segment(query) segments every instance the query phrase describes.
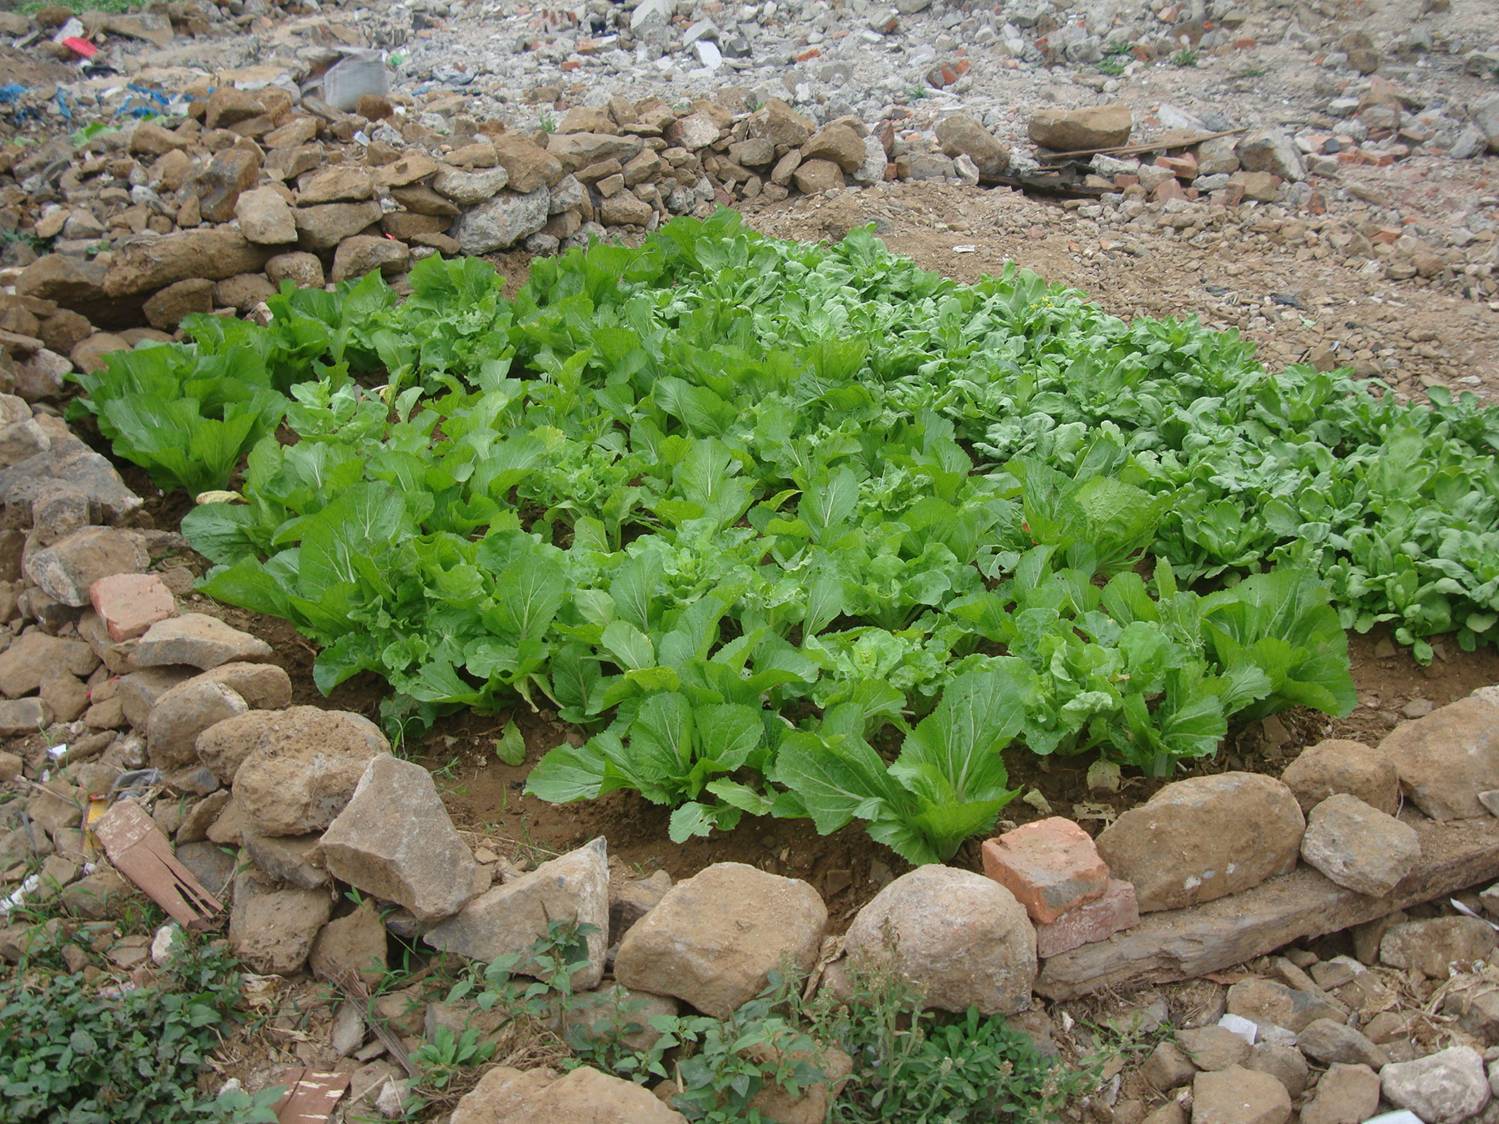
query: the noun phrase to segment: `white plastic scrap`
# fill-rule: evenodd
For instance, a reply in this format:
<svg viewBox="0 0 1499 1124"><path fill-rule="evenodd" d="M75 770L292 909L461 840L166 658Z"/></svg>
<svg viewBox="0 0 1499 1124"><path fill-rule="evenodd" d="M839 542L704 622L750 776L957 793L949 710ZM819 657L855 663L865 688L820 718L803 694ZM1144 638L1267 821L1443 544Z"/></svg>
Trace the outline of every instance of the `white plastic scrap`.
<svg viewBox="0 0 1499 1124"><path fill-rule="evenodd" d="M1251 1046L1255 1044L1259 1031L1258 1025L1251 1020L1235 1014L1227 1013L1220 1018L1217 1025L1240 1037Z"/></svg>

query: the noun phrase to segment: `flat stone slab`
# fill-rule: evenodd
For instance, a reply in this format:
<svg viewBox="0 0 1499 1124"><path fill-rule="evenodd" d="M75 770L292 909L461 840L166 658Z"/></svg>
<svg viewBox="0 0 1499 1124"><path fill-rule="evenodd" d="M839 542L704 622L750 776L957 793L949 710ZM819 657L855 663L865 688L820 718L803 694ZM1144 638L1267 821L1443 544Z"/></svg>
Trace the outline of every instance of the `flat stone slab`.
<svg viewBox="0 0 1499 1124"><path fill-rule="evenodd" d="M1069 999L1108 987L1117 988L1190 979L1259 957L1296 940L1336 932L1422 902L1441 898L1466 888L1499 879L1499 817L1436 822L1409 810L1399 818L1418 832L1422 857L1413 870L1388 894L1375 898L1338 886L1308 865L1244 891L1196 907L1147 914L1135 927L1107 939L1045 959L1033 989L1051 1000Z"/></svg>

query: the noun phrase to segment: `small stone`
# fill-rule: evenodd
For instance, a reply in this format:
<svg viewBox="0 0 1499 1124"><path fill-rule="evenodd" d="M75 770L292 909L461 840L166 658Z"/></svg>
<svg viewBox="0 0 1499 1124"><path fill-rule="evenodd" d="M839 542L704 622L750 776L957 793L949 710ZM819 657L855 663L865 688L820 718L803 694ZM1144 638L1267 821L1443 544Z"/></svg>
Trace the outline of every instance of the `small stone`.
<svg viewBox="0 0 1499 1124"><path fill-rule="evenodd" d="M251 708L238 693L221 683L199 677L185 681L165 691L151 709L146 725L149 758L155 767L168 771L198 763L195 747L198 736L217 723L247 712Z"/></svg>
<svg viewBox="0 0 1499 1124"><path fill-rule="evenodd" d="M1244 1064L1245 1068L1271 1075L1279 1081L1293 1100L1301 1096L1310 1080L1310 1071L1307 1061L1294 1046L1269 1042L1263 1042L1255 1045Z"/></svg>
<svg viewBox="0 0 1499 1124"><path fill-rule="evenodd" d="M1199 1071L1217 1071L1240 1065L1250 1056L1252 1048L1242 1037L1223 1027L1216 1025L1181 1031L1178 1035L1178 1043L1187 1057Z"/></svg>
<svg viewBox="0 0 1499 1124"><path fill-rule="evenodd" d="M1428 1124L1456 1124L1476 1115L1485 1108L1492 1096L1481 1053L1471 1047L1457 1046L1412 1061L1387 1064L1380 1072L1381 1091L1384 1098L1396 1106L1410 1110Z"/></svg>
<svg viewBox="0 0 1499 1124"><path fill-rule="evenodd" d="M935 133L945 155L954 157L965 155L972 159L979 172L981 180L1004 175L1009 166L1011 155L1009 146L1000 141L976 118L967 114L960 113L951 115L938 122Z"/></svg>
<svg viewBox="0 0 1499 1124"><path fill-rule="evenodd" d="M1238 1066L1234 1066L1220 1071L1199 1073L1192 1083L1192 1124L1286 1124L1292 1113L1291 1100L1284 1087L1273 1076Z"/></svg>
<svg viewBox="0 0 1499 1124"><path fill-rule="evenodd" d="M1380 1099L1380 1078L1374 1070L1364 1064L1332 1064L1319 1082L1314 1097L1301 1108L1300 1124L1361 1124L1377 1112Z"/></svg>
<svg viewBox="0 0 1499 1124"><path fill-rule="evenodd" d="M805 882L773 875L744 864L719 863L672 887L657 905L630 929L622 940L614 963L618 982L632 989L677 997L705 1014L724 1018L764 989L771 972L788 966L807 972L815 960L827 923L827 910L817 892Z"/></svg>
<svg viewBox="0 0 1499 1124"><path fill-rule="evenodd" d="M1267 172L1289 182L1296 182L1305 178L1306 172L1300 153L1292 139L1283 130L1261 130L1249 134L1239 141L1235 150L1242 169L1248 172Z"/></svg>
<svg viewBox="0 0 1499 1124"><path fill-rule="evenodd" d="M268 260L265 267L266 273L271 283L278 286L289 281L295 286L303 288L322 288L325 276L322 264L316 255L299 251L276 255Z"/></svg>
<svg viewBox="0 0 1499 1124"><path fill-rule="evenodd" d="M235 216L241 232L250 243L264 245L280 245L296 242L297 234L292 208L278 189L268 187L244 191L235 202Z"/></svg>
<svg viewBox="0 0 1499 1124"><path fill-rule="evenodd" d="M248 661L269 658L273 651L266 642L205 614L190 613L154 623L138 640L131 658L137 668L184 664L206 670L233 661Z"/></svg>
<svg viewBox="0 0 1499 1124"><path fill-rule="evenodd" d="M822 160L830 161L838 166L843 173L850 174L859 169L865 158L864 139L848 125L832 123L820 129L801 146L803 161Z"/></svg>
<svg viewBox="0 0 1499 1124"><path fill-rule="evenodd" d="M119 573L96 579L88 589L89 601L105 626L110 639L118 643L141 636L156 622L170 618L176 611L175 599L158 574Z"/></svg>
<svg viewBox="0 0 1499 1124"><path fill-rule="evenodd" d="M1039 110L1031 116L1028 127L1029 137L1038 145L1057 151L1072 151L1115 147L1127 143L1132 127L1132 114L1127 106L1117 104L1071 110L1052 108Z"/></svg>
<svg viewBox="0 0 1499 1124"><path fill-rule="evenodd" d="M1499 787L1499 714L1493 704L1480 697L1468 697L1440 708L1426 716L1397 726L1380 744L1377 750L1397 769L1402 787L1419 809L1431 818L1441 820L1479 817L1487 814L1476 794Z"/></svg>
<svg viewBox="0 0 1499 1124"><path fill-rule="evenodd" d="M1330 999L1292 989L1281 983L1264 979L1243 980L1230 987L1226 1003L1229 1012L1252 1020L1262 1028L1279 1026L1296 1034L1318 1018L1346 1019L1348 1011Z"/></svg>
<svg viewBox="0 0 1499 1124"><path fill-rule="evenodd" d="M798 190L805 194L814 194L826 191L840 189L845 186L843 172L837 164L827 160L816 159L814 160L803 160L797 165L791 176Z"/></svg>
<svg viewBox="0 0 1499 1124"><path fill-rule="evenodd" d="M327 712L314 707L294 707L281 712L255 711L215 724L198 737L199 758L220 777L223 763L248 745L249 751L233 773L233 793L248 826L257 834L272 836L304 835L327 828L348 803L371 758L390 752L388 743L375 725L361 716L344 712ZM326 736L304 740L298 735L310 729Z"/></svg>
<svg viewBox="0 0 1499 1124"><path fill-rule="evenodd" d="M1379 961L1391 967L1417 970L1430 979L1447 979L1452 965L1488 959L1499 943L1499 935L1482 919L1463 916L1451 916L1425 920L1404 922L1392 926L1382 937L1379 947Z"/></svg>
<svg viewBox="0 0 1499 1124"><path fill-rule="evenodd" d="M299 181L297 193L297 203L301 206L339 202L358 202L371 198L374 192L373 178L367 169L349 165L341 165L322 169L308 174Z"/></svg>
<svg viewBox="0 0 1499 1124"><path fill-rule="evenodd" d="M0 701L0 736L10 737L25 736L38 733L52 722L52 712L41 699L34 697Z"/></svg>
<svg viewBox="0 0 1499 1124"><path fill-rule="evenodd" d="M319 865L313 865L318 859L319 836L315 834L284 837L263 836L247 830L240 832L241 855L270 880L306 889L316 889L330 885L331 879L327 871Z"/></svg>
<svg viewBox="0 0 1499 1124"><path fill-rule="evenodd" d="M1142 1068L1141 1075L1151 1087L1160 1092L1169 1092L1190 1082L1197 1072L1197 1068L1177 1044L1167 1041L1158 1044Z"/></svg>
<svg viewBox="0 0 1499 1124"><path fill-rule="evenodd" d="M465 254L479 255L506 248L541 229L546 223L549 212L549 192L544 186L528 194L503 192L461 215L451 231Z"/></svg>
<svg viewBox="0 0 1499 1124"><path fill-rule="evenodd" d="M1420 858L1419 838L1413 828L1390 815L1376 810L1355 796L1341 793L1329 797L1313 808L1309 815L1301 849L1302 858L1332 881L1363 894L1374 896L1386 895L1413 870Z"/></svg>
<svg viewBox="0 0 1499 1124"><path fill-rule="evenodd" d="M156 293L144 303L143 310L150 326L165 332L174 332L187 315L212 312L213 282L206 278L190 278L172 283Z"/></svg>
<svg viewBox="0 0 1499 1124"><path fill-rule="evenodd" d="M1281 779L1295 794L1303 812L1307 812L1330 796L1341 793L1350 794L1379 811L1393 816L1399 807L1399 776L1394 765L1386 756L1359 742L1341 739L1327 739L1307 748L1283 771Z"/></svg>
<svg viewBox="0 0 1499 1124"><path fill-rule="evenodd" d="M293 214L301 245L305 250L318 251L332 250L346 238L359 234L380 221L382 210L378 201L330 203L295 208Z"/></svg>
<svg viewBox="0 0 1499 1124"><path fill-rule="evenodd" d="M611 880L609 928L612 939L619 941L629 929L659 903L672 886L672 879L665 870L656 870L648 878L623 881Z"/></svg>
<svg viewBox="0 0 1499 1124"><path fill-rule="evenodd" d="M247 870L235 879L228 935L231 950L253 971L263 974L290 975L301 969L306 961L318 932L328 921L331 911L331 897L327 891L277 887L262 882Z"/></svg>
<svg viewBox="0 0 1499 1124"><path fill-rule="evenodd" d="M541 865L534 871L490 889L472 900L459 912L428 931L424 938L430 946L486 963L506 954L527 954L538 939L544 938L552 921L574 921L594 927L587 939L587 963L574 974L573 986L581 991L597 986L603 975L605 951L608 943L608 874L606 844L603 837ZM524 959L512 970L535 976L544 970L538 963ZM627 977L616 960L616 976L627 986L636 986ZM659 988L642 988L657 993L668 993Z"/></svg>
<svg viewBox="0 0 1499 1124"><path fill-rule="evenodd" d="M498 1065L485 1073L476 1087L459 1101L448 1124L501 1124L506 1121L586 1122L590 1124L685 1124L685 1118L641 1086L584 1065L559 1078L549 1069L520 1070Z"/></svg>
<svg viewBox="0 0 1499 1124"><path fill-rule="evenodd" d="M393 276L406 270L410 262L410 248L401 241L391 238L362 235L356 235L343 241L335 252L331 279L336 282L357 278L376 270L387 276Z"/></svg>
<svg viewBox="0 0 1499 1124"><path fill-rule="evenodd" d="M317 977L341 984L353 978L361 979L367 988L375 987L386 972L388 963L386 931L373 900L365 899L355 910L344 916L329 921L319 932L309 955L309 967Z"/></svg>
<svg viewBox="0 0 1499 1124"><path fill-rule="evenodd" d="M90 587L97 581L113 575L129 575L145 569L149 564L149 556L138 533L120 529L90 526L71 533L46 548L28 555L25 560L26 576L52 598L66 605L80 607L90 603Z"/></svg>
<svg viewBox="0 0 1499 1124"><path fill-rule="evenodd" d="M1045 958L1105 939L1117 932L1133 927L1140 921L1134 885L1118 879L1110 879L1103 895L1066 912L1053 923L1036 925L1037 957Z"/></svg>
<svg viewBox="0 0 1499 1124"><path fill-rule="evenodd" d="M1377 1070L1389 1060L1385 1052L1352 1027L1333 1019L1324 1018L1313 1021L1298 1034L1297 1045L1308 1058L1325 1065L1336 1063L1361 1064Z"/></svg>
<svg viewBox="0 0 1499 1124"><path fill-rule="evenodd" d="M461 207L470 207L491 199L509 185L509 174L503 166L473 171L463 171L453 168L442 167L430 182L432 190Z"/></svg>

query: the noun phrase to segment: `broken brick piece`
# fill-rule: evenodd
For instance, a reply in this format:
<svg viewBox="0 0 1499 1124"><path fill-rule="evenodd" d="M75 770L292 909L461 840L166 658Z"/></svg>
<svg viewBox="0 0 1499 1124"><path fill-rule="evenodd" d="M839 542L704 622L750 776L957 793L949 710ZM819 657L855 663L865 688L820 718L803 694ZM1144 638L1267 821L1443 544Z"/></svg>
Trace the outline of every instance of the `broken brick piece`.
<svg viewBox="0 0 1499 1124"><path fill-rule="evenodd" d="M1113 934L1138 924L1139 917L1135 888L1130 882L1111 878L1103 895L1064 913L1053 922L1036 926L1037 957L1046 958L1106 939Z"/></svg>
<svg viewBox="0 0 1499 1124"><path fill-rule="evenodd" d="M89 588L90 601L95 611L106 626L110 639L116 643L142 636L154 623L174 616L176 612L175 599L163 580L156 574L120 573L98 579Z"/></svg>
<svg viewBox="0 0 1499 1124"><path fill-rule="evenodd" d="M1062 817L1050 817L1017 828L982 844L982 855L985 874L1010 890L1037 923L1049 923L1080 904L1105 894L1110 874L1091 837L1075 823Z"/></svg>

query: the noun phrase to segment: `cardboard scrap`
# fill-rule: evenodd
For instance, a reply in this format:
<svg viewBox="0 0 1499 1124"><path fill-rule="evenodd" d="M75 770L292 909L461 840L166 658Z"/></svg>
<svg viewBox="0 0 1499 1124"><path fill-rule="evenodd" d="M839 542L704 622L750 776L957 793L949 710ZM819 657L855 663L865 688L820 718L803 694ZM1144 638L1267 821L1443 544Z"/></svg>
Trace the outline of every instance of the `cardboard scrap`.
<svg viewBox="0 0 1499 1124"><path fill-rule="evenodd" d="M165 835L140 805L131 800L120 800L92 824L93 833L116 869L188 930L202 930L211 927L223 907L176 858Z"/></svg>
<svg viewBox="0 0 1499 1124"><path fill-rule="evenodd" d="M285 1071L276 1082L287 1087L287 1092L275 1106L279 1124L320 1124L328 1120L350 1083L352 1074L345 1072L332 1072L304 1068Z"/></svg>

